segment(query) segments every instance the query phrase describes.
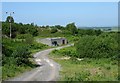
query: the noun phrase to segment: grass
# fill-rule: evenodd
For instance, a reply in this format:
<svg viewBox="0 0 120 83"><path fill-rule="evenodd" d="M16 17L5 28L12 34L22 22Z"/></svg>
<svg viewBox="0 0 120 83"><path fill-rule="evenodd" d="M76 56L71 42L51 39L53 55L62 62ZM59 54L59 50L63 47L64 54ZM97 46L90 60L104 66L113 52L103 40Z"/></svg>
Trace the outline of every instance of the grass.
<svg viewBox="0 0 120 83"><path fill-rule="evenodd" d="M51 33L51 30L47 29L42 29L44 30L39 30L39 36L38 34L37 38L41 37L39 38L51 37L55 37L64 36L64 34L62 34L62 32ZM46 33L47 33L47 34L46 35Z"/></svg>
<svg viewBox="0 0 120 83"><path fill-rule="evenodd" d="M2 80L6 80L11 78L22 74L24 72L29 71L34 67L26 66L21 66L17 67L11 64L12 65L7 66L9 65L4 65L2 68Z"/></svg>
<svg viewBox="0 0 120 83"><path fill-rule="evenodd" d="M92 60L88 60L88 62L83 60L84 61L79 62L79 65L77 62L77 64L71 60L57 60L59 59L55 60L57 62L61 65L62 69L60 72L60 75L63 76L59 79L62 81L67 81L68 79L68 82L71 77L72 79L72 81L117 81L117 72L118 74L117 68L118 70L117 65L112 65L108 63L104 64L103 62L104 62L108 59L102 59L98 61L96 60L90 59ZM74 78L79 78L79 75L75 75L77 74L75 73L80 74L81 77L80 78L81 80L76 79Z"/></svg>
<svg viewBox="0 0 120 83"><path fill-rule="evenodd" d="M67 60L63 60L59 59L66 56L64 56L59 54L59 55L54 54L56 53L50 53L49 57L54 60L61 65L60 78L59 80L62 81L117 81L118 79L118 64L117 60L113 60L106 58L97 59L89 58L85 58L81 61L78 61L72 58Z"/></svg>
<svg viewBox="0 0 120 83"><path fill-rule="evenodd" d="M47 49L52 48L51 46L50 48L50 46L39 43L36 42L36 46L34 46L38 48L31 48L30 50L32 54L32 55L37 52ZM33 46L32 45L32 47L33 47Z"/></svg>

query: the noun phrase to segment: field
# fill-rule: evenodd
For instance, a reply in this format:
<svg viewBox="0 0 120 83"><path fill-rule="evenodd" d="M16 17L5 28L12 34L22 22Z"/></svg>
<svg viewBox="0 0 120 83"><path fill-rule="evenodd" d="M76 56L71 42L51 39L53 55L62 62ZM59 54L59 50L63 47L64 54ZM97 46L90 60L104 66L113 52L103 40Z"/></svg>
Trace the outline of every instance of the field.
<svg viewBox="0 0 120 83"><path fill-rule="evenodd" d="M86 58L80 60L80 62L78 58L78 61L76 58L72 58L72 56L69 60L69 58L65 58L69 56L65 56L61 51L63 51L63 49L60 50L57 50L57 52L52 51L54 52L50 53L49 57L50 57L61 65L60 78L59 80L62 81L117 81L118 79L118 62L117 60L113 60L105 58L96 59L92 58ZM72 52L72 49L76 49L73 47L69 47L64 49L64 50L68 50L70 49Z"/></svg>

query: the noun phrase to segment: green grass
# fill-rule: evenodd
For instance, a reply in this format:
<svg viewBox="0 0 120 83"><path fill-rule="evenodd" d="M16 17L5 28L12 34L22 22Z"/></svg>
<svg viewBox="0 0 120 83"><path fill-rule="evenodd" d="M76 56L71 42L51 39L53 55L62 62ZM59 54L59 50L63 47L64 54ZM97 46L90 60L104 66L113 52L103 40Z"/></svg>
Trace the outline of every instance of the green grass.
<svg viewBox="0 0 120 83"><path fill-rule="evenodd" d="M69 43L73 43L77 42L80 38L79 36L68 35L64 36L68 39Z"/></svg>
<svg viewBox="0 0 120 83"><path fill-rule="evenodd" d="M118 70L116 69L118 69L117 65L112 65L109 63L110 61L106 61L108 62L106 63L103 62L107 62L105 61L109 59L100 59L99 61L91 59L89 60L85 60L84 62L84 60L78 63L76 63L71 60L60 60L56 59L58 60L53 59L60 64L62 69L61 68L60 75L63 76L59 79L62 81L71 81L70 78L72 78L72 81L117 81L117 76ZM80 74L80 76L80 77L79 76L79 75L75 75L77 74L75 73ZM111 61L112 62L110 63L115 63L113 62ZM80 78L79 79L77 79L75 78ZM78 80L80 79L81 79L82 80Z"/></svg>
<svg viewBox="0 0 120 83"><path fill-rule="evenodd" d="M72 57L76 55L76 50L74 46L70 46L72 47L67 47L60 50L54 50L49 54L53 54L54 56L55 57L68 56Z"/></svg>
<svg viewBox="0 0 120 83"><path fill-rule="evenodd" d="M65 57L65 56L59 53L59 56L57 51L55 54L55 52L51 52L53 53L50 53L49 57L54 60L61 65L60 75L60 79L58 80L63 81L117 81L118 79L118 64L117 60L113 60L106 58L97 59L89 58L85 58L81 61L76 61L78 60L71 58L73 59L66 60L62 60L59 58ZM65 48L65 49L69 49L72 47L67 47L69 48ZM62 50L61 48L60 52Z"/></svg>
<svg viewBox="0 0 120 83"><path fill-rule="evenodd" d="M34 42L33 45L32 44L30 50L33 54L34 53L47 49L52 48L50 46L40 43Z"/></svg>
<svg viewBox="0 0 120 83"><path fill-rule="evenodd" d="M42 29L44 30L39 30L39 35L36 37L40 37L41 39L41 37L43 38L46 37L44 38L49 37L60 37L65 35L61 33L63 32L61 32L51 33L51 30L47 29Z"/></svg>
<svg viewBox="0 0 120 83"><path fill-rule="evenodd" d="M4 65L2 68L2 80L6 80L16 76L20 75L24 72L26 71L30 71L33 67L27 66L17 66L10 64L12 65Z"/></svg>

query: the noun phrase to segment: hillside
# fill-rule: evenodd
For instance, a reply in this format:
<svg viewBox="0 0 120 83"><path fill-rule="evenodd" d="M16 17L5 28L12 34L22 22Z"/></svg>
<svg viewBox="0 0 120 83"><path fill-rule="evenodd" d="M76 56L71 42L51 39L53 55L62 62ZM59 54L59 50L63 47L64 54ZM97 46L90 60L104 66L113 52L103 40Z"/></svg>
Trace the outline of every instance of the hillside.
<svg viewBox="0 0 120 83"><path fill-rule="evenodd" d="M94 61L92 58L95 58L100 60L100 62L104 63L105 60L100 59L101 57L108 58L108 57L113 59L115 59L115 64L115 65L112 66L106 67L112 69L113 69L113 66L116 68L116 60L117 55L116 54L118 49L117 48L117 44L115 40L117 38L113 39L112 37L116 37L117 36L117 32L104 32L99 29L98 30L94 29L87 29L77 28L75 24L76 23L70 23L68 24L64 27L59 25L51 26L39 26L32 24L34 23L28 24L16 23L12 23L12 27L11 32L12 35L10 39L10 34L9 23L5 22L3 22L2 25L2 54L2 72L3 70L2 79L4 80L15 76L21 73L32 69L37 67L37 66L34 62L32 57L33 53L38 52L38 51L50 48L53 48L46 45L39 43L36 42L36 39L42 38L55 37L64 37L68 40L68 44L73 43L76 45L74 46L77 50L76 52L75 49L71 49L69 52L67 48L61 52L57 51L53 51L56 53L57 52L57 55L61 55L63 53L62 55L68 56L70 56L73 61L67 62L69 63L65 65L68 65L74 61L79 65L81 63L76 62L76 59L73 58L91 58L90 60L92 61L93 60ZM60 65L64 66L64 64L61 64L65 61L60 61ZM86 62L86 65L92 65L94 68L94 65L92 64L87 64ZM69 80L70 79L70 77L68 77L64 79L67 80L65 79ZM71 78L71 79L75 80L79 80L78 79L74 79L74 77ZM114 81L115 80L117 79L112 77ZM116 72L115 70L115 75L116 77ZM105 80L110 80L106 78ZM114 72L114 71L111 70L111 72ZM94 42L93 44L93 40L95 40ZM103 48L99 47L102 46ZM113 62L110 63L114 63L114 60ZM96 80L100 80L100 77L99 79ZM85 78L81 79L84 80L84 79ZM91 80L93 79L94 81L93 77ZM106 43L109 42L111 43ZM58 62L59 64L59 61L57 61ZM96 60L95 61L97 63Z"/></svg>

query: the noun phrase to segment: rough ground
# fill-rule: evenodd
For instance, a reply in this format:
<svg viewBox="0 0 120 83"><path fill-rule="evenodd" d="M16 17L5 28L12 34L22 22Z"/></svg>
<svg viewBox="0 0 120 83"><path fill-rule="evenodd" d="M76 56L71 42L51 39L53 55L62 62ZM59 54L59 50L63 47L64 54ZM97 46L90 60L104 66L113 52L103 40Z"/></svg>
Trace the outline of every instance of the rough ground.
<svg viewBox="0 0 120 83"><path fill-rule="evenodd" d="M55 62L47 57L47 56L52 50L59 49L66 47L68 47L74 44L70 44L70 45L63 46L55 48L48 49L43 51L41 51L33 55L37 64L40 65L42 65L30 71L24 73L19 76L9 80L10 81L56 81L59 77L59 75L60 65Z"/></svg>

